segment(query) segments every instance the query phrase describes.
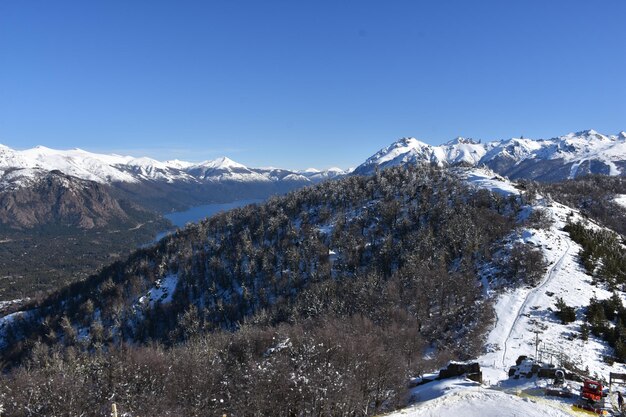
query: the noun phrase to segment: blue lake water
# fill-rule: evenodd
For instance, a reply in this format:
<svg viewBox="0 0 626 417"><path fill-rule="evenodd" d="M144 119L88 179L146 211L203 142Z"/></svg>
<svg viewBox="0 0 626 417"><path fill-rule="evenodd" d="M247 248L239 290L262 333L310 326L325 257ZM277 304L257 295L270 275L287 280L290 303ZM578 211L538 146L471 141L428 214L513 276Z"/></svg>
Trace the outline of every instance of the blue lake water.
<svg viewBox="0 0 626 417"><path fill-rule="evenodd" d="M207 217L209 217L221 212L240 207L250 204L263 202L263 199L247 199L243 200L239 200L228 203L210 204L191 207L187 210L165 214L164 217L171 221L177 228L181 228L190 222L197 222ZM158 241L172 231L165 231L158 233L154 241Z"/></svg>
<svg viewBox="0 0 626 417"><path fill-rule="evenodd" d="M260 199L248 199L246 200L239 200L228 203L210 204L206 205L196 206L184 211L170 213L163 216L171 221L176 227L184 227L187 222L195 222L218 213L250 204L257 203L264 201Z"/></svg>

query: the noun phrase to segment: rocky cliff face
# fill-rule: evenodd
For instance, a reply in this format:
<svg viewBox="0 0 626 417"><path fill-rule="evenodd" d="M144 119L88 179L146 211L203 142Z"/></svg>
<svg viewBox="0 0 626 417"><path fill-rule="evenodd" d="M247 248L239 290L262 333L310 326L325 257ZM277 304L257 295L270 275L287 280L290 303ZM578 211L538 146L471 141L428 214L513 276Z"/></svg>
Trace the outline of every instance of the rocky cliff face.
<svg viewBox="0 0 626 417"><path fill-rule="evenodd" d="M75 227L83 229L89 229L105 226L112 222L127 222L131 219L115 198L111 196L107 186L91 181L83 180L55 171L45 172L41 171L34 176L29 172L30 187L7 187L4 192L0 193L0 223L7 227L17 229L28 229L43 225L53 225ZM12 175L10 184L25 180L19 171Z"/></svg>

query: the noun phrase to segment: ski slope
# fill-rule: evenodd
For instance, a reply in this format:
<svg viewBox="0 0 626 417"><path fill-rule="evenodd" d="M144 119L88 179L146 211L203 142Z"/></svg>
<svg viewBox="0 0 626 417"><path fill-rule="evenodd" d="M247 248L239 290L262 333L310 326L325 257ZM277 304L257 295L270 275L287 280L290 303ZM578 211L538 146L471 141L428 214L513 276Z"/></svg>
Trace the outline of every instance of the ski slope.
<svg viewBox="0 0 626 417"><path fill-rule="evenodd" d="M588 368L591 373L608 379L609 372L626 372L626 367L620 364L609 365L601 359L611 353L606 344L592 336L585 342L578 337L583 319L583 308L588 305L591 298L605 299L611 296L610 292L591 284L591 279L580 266L577 255L581 248L562 229L570 217L573 221L585 221L578 212L560 204L543 200L541 204L552 216L554 223L548 230L523 230L520 239L540 248L549 264L544 280L536 288L525 287L507 291L500 295L495 304L496 321L494 327L487 337L487 351L479 360L486 380L495 383L506 379L508 370L520 355L535 356L537 350L552 353L540 359L557 364L561 355L582 369ZM567 305L575 307L577 311L577 321L563 326L554 314L556 301L560 296ZM599 227L590 223L587 227Z"/></svg>
<svg viewBox="0 0 626 417"><path fill-rule="evenodd" d="M587 342L577 337L583 320L583 309L592 297L603 299L611 297L611 293L592 284L591 279L578 263L577 255L581 248L562 230L568 220L586 222L588 227L595 228L599 227L581 216L577 211L546 199L540 199L535 208L545 209L553 219L553 225L546 229L526 229L519 232L515 239L534 245L541 249L549 265L542 281L535 287L523 287L499 292L488 288L486 292L494 298L496 320L486 339L485 353L478 358L483 374L483 385L461 378L436 381L411 389L411 398L415 405L387 415L391 417L453 416L474 417L507 416L580 416L582 412L572 409L570 401L537 395L526 395L526 392L539 392L546 380L508 380L508 371L520 355L535 357L536 348L546 353L539 359L559 365L559 355L562 355L582 369L588 368L591 374L608 380L609 372L626 373L626 367L621 364L608 365L602 357L611 353L606 343L590 336ZM473 168L460 174L471 185L507 195L519 193L512 182L493 174L490 170ZM555 304L560 296L567 305L577 307L577 321L563 326L554 314ZM555 352L551 357L547 351Z"/></svg>

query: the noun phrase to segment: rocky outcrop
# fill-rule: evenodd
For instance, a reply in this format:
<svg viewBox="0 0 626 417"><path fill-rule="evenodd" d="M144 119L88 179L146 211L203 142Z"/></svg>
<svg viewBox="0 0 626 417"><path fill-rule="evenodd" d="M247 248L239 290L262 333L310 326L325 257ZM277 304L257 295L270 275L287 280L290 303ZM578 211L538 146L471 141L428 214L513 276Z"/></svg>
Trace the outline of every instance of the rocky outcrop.
<svg viewBox="0 0 626 417"><path fill-rule="evenodd" d="M83 229L89 229L106 226L112 222L120 222L124 223L130 220L128 215L115 198L110 194L107 186L91 181L83 180L64 174L59 171L42 172L35 178L29 175L29 181L33 181L31 187L7 187L4 192L0 193L0 222L3 226L15 229L29 229L44 225L52 225L76 227ZM12 177L14 182L24 180L17 171Z"/></svg>

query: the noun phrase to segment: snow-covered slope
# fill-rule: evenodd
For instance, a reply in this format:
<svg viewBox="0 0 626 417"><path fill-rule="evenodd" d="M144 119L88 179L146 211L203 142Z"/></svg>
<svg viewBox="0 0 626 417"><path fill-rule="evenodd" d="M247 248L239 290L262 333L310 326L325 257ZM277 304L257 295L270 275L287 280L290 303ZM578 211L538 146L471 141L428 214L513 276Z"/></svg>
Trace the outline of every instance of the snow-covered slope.
<svg viewBox="0 0 626 417"><path fill-rule="evenodd" d="M610 355L610 349L606 343L592 336L586 342L576 336L583 321L583 311L593 296L601 300L611 297L612 293L597 285L592 284L592 279L580 265L578 254L582 249L563 229L567 222L582 222L589 228L599 228L599 226L583 216L576 210L540 196L529 210L544 210L552 219L552 225L545 229L522 228L511 237L511 243L520 242L532 245L541 250L549 266L541 282L535 287L524 286L503 291L490 287L488 282L483 282L486 293L495 300L496 321L486 340L486 352L479 360L487 379L494 383L508 378L509 369L520 355L536 356L536 337L540 342L539 348L563 354L582 369L588 368L591 373L607 376L609 372L626 372L626 366L618 363L610 365L603 361L604 356ZM521 191L510 181L485 168L459 169L459 175L472 185L506 195L519 195ZM557 298L562 298L567 305L577 309L577 321L563 326L554 314Z"/></svg>
<svg viewBox="0 0 626 417"><path fill-rule="evenodd" d="M592 374L608 377L609 372L626 372L626 366L617 363L610 365L603 361L604 356L609 356L611 351L605 342L591 336L587 342L577 337L584 318L582 313L592 297L602 300L610 297L612 293L592 283L592 278L586 274L579 262L578 255L582 248L569 237L568 233L562 230L568 220L575 222L580 221L587 223L587 227L594 228L599 227L588 221L575 210L557 203L541 199L538 205L548 212L554 222L550 228L544 230L524 229L516 239L531 244L541 249L549 266L542 282L536 288L524 287L498 294L495 308L497 320L487 339L487 352L479 359L491 381L506 380L508 370L520 355L536 356L536 338L539 338L539 350L547 350L561 354L581 369L588 368ZM576 322L563 326L553 313L557 299L561 297L568 306L575 307L578 312Z"/></svg>
<svg viewBox="0 0 626 417"><path fill-rule="evenodd" d="M354 170L358 174L372 174L376 168L384 168L405 164L428 163L440 166L459 165L479 166L485 165L499 173L514 178L530 178L544 180L556 180L570 178L591 173L597 173L611 175L626 175L626 133L622 132L616 135L603 135L591 129L550 139L535 140L522 138L513 138L505 140L483 143L471 139L459 138L442 145L436 146L429 145L414 138L404 138L379 151Z"/></svg>
<svg viewBox="0 0 626 417"><path fill-rule="evenodd" d="M548 268L539 284L534 287L525 286L505 289L494 287L487 278L483 278L483 288L487 297L495 302L495 321L486 338L485 353L478 358L483 374L483 385L461 378L430 382L412 389L410 395L413 405L388 416L392 417L410 416L440 416L455 415L471 417L496 416L568 416L581 414L570 407L576 399L566 400L542 395L547 380L530 379L511 380L508 376L509 369L521 355L533 357L538 354L540 360L560 366L561 358L608 381L609 372L626 373L626 366L620 363L608 364L603 359L611 354L611 348L604 342L591 334L586 342L577 336L584 319L583 312L592 297L602 300L611 297L612 293L593 283L579 263L578 254L581 248L563 229L567 221L582 222L589 228L601 227L583 216L576 210L540 196L531 207L527 207L526 214L531 209L545 210L554 222L550 227L543 229L521 228L510 238L512 244L518 241L533 245L541 250L548 264ZM485 168L459 168L455 172L472 186L486 189L508 196L519 195L522 191L512 182ZM562 298L566 305L577 308L576 321L563 326L554 313L557 298ZM617 400L613 394L606 403L614 404ZM625 293L620 293L623 302Z"/></svg>
<svg viewBox="0 0 626 417"><path fill-rule="evenodd" d="M412 396L420 402L412 406L387 415L387 417L437 417L448 416L471 417L507 417L511 416L536 417L560 417L571 416L566 407L559 407L558 402L543 401L539 402L530 398L523 398L512 393L486 387L462 378L455 378L428 383L412 390Z"/></svg>
<svg viewBox="0 0 626 417"><path fill-rule="evenodd" d="M133 158L114 155L102 155L90 153L79 149L67 150L55 150L41 146L22 151L16 151L6 148L4 153L0 157L0 170L32 168L48 171L57 170L76 177L101 183L118 181L127 182L134 182L138 181L131 174L117 168L116 165L124 165Z"/></svg>
<svg viewBox="0 0 626 417"><path fill-rule="evenodd" d="M314 168L310 168L299 172L299 175L305 177L314 182L324 181L323 180L335 178L339 178L348 174L349 172L348 170L344 170L336 167L333 167L326 170L319 170Z"/></svg>
<svg viewBox="0 0 626 417"><path fill-rule="evenodd" d="M226 180L233 181L251 181L258 182L271 181L271 178L255 170L249 168L226 157L222 157L215 160L206 161L189 167L185 170L195 178L205 181L222 181Z"/></svg>

